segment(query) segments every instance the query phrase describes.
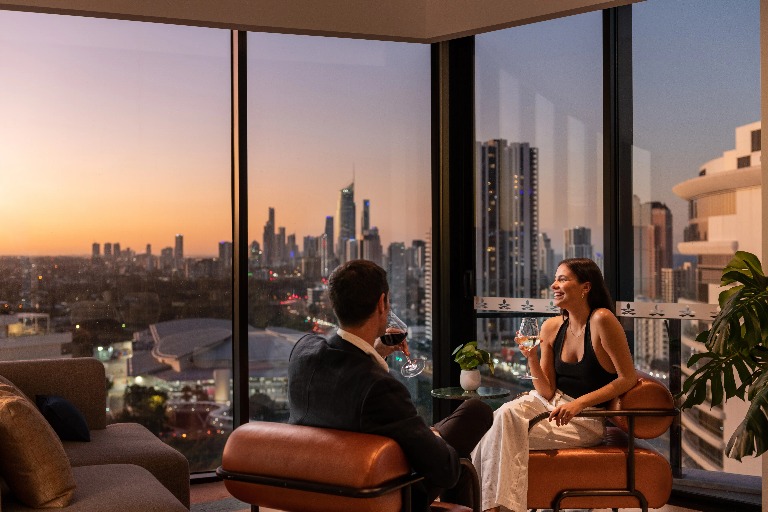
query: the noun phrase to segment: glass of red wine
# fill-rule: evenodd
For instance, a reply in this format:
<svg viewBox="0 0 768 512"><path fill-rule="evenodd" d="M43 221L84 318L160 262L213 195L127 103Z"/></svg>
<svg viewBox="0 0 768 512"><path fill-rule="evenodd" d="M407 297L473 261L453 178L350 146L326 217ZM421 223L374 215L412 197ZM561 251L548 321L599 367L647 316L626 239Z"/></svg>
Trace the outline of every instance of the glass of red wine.
<svg viewBox="0 0 768 512"><path fill-rule="evenodd" d="M408 328L404 322L390 309L388 317L387 326L388 332L381 336L382 343L389 346L399 346L399 348L404 354L406 358L406 362L401 368L401 374L408 378L415 377L423 371L426 365L426 358L419 356L411 357L407 347L403 344L407 336Z"/></svg>

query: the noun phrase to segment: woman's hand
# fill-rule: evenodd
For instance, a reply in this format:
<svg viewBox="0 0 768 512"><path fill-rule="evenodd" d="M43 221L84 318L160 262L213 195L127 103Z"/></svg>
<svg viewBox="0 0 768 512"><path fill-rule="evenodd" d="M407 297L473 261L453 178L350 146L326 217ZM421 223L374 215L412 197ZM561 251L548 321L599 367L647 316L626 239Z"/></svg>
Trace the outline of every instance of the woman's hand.
<svg viewBox="0 0 768 512"><path fill-rule="evenodd" d="M584 409L578 400L576 400L557 406L549 415L549 421L555 420L557 426L566 425L577 415Z"/></svg>
<svg viewBox="0 0 768 512"><path fill-rule="evenodd" d="M521 344L528 339L526 336L522 336L518 333L514 339L517 344L521 354L528 359L538 361L538 357L539 353L538 349L538 345L531 347L526 347Z"/></svg>

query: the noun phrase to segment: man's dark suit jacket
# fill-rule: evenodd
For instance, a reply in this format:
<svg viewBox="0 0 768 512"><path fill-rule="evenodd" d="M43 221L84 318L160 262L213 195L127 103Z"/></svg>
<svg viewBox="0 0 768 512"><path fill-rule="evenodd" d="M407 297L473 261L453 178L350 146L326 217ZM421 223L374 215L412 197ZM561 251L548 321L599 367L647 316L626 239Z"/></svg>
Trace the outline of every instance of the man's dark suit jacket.
<svg viewBox="0 0 768 512"><path fill-rule="evenodd" d="M433 433L417 412L406 387L386 371L366 353L335 334L327 339L317 335L305 335L296 344L291 353L288 376L290 423L375 434L392 438L400 445L413 469L424 476L428 488L452 488L460 476L459 457L454 449ZM422 510L428 503L424 493L414 489L414 510Z"/></svg>

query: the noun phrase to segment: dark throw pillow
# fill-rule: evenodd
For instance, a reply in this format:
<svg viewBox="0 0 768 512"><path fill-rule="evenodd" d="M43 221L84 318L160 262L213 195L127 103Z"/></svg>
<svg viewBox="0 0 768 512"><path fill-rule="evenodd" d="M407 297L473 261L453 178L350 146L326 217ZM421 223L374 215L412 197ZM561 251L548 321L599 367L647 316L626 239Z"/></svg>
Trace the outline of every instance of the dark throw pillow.
<svg viewBox="0 0 768 512"><path fill-rule="evenodd" d="M36 403L43 416L52 427L62 441L90 441L90 433L85 419L81 412L70 402L62 397L54 395L36 395Z"/></svg>

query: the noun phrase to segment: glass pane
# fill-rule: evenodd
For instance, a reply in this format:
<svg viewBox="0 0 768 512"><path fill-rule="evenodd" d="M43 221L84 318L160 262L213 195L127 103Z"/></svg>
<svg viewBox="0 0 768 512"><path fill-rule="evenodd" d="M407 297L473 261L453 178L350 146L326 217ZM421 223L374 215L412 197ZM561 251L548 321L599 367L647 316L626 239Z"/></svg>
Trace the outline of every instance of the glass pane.
<svg viewBox="0 0 768 512"><path fill-rule="evenodd" d="M634 179L635 300L665 303L717 303L721 271L737 250L746 250L762 257L760 163L760 81L759 0L741 0L726 3L710 0L648 1L633 5ZM760 460L748 457L739 462L724 455L724 445L745 415L747 404L736 399L712 410L708 404L683 412L683 468L761 475ZM635 356L637 367L667 377L670 357L668 342L654 320L635 320ZM705 321L682 321L682 359L683 377L693 372L685 365L690 356L704 348L693 340L699 332L709 327Z"/></svg>
<svg viewBox="0 0 768 512"><path fill-rule="evenodd" d="M228 350L231 333L231 276L227 261L219 259L218 240L231 238L229 52L229 32L176 26L0 11L0 113L0 191L0 217L7 220L0 239L0 301L12 312L0 320L0 358L6 360L84 356L98 358L106 367L109 421L138 421L188 456L192 472L217 468L225 436L213 426L215 415L225 410L230 400L229 382L218 377L228 375L231 364Z"/></svg>
<svg viewBox="0 0 768 512"><path fill-rule="evenodd" d="M339 263L356 257L375 261L388 272L392 309L410 326L409 342L412 352L431 358L431 340L427 315L430 298L428 284L431 219L430 84L430 47L425 45L269 34L248 34L249 226L251 245L249 292L251 419L287 420L286 379L288 356L293 345L302 334L312 331L325 335L335 333L335 318L325 293L327 276ZM416 378L403 379L423 417L431 424L431 368ZM389 357L397 376L404 359Z"/></svg>
<svg viewBox="0 0 768 512"><path fill-rule="evenodd" d="M559 261L567 257L590 257L602 268L602 13L596 12L481 35L476 38L476 73L477 139L476 160L477 296L543 299L551 297L550 285ZM494 379L485 376L486 385L516 386L523 390L532 386L518 378L527 368L513 340L520 319L503 316L479 320L477 336L481 346L486 345L499 360Z"/></svg>

